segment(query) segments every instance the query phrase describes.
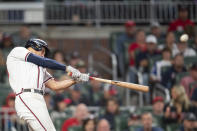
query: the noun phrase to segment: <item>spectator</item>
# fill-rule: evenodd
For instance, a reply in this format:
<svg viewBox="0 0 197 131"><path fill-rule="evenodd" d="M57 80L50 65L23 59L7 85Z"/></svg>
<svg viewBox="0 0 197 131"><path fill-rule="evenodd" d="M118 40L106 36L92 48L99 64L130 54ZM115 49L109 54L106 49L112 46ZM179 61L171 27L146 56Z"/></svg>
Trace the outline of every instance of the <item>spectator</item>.
<svg viewBox="0 0 197 131"><path fill-rule="evenodd" d="M53 55L53 59L62 64L66 64L64 54L62 51L58 50L56 50ZM55 70L54 72L53 70L53 75L55 79L60 79L61 76L65 74L65 72L59 70Z"/></svg>
<svg viewBox="0 0 197 131"><path fill-rule="evenodd" d="M142 114L141 119L143 127L137 129L136 131L163 131L163 129L159 127L153 127L152 124L153 120L152 122L152 117L151 113L146 112Z"/></svg>
<svg viewBox="0 0 197 131"><path fill-rule="evenodd" d="M137 81L137 69L135 68L135 64L137 63L135 63L137 55L141 52L145 52L147 48L145 40L145 32L142 30L138 30L136 34L136 42L130 44L128 51L129 49L129 61L130 65L129 72L129 81L133 83L136 83Z"/></svg>
<svg viewBox="0 0 197 131"><path fill-rule="evenodd" d="M133 67L135 64L135 57L136 53L142 52L146 51L147 47L145 40L145 38L146 36L144 31L142 30L138 30L136 34L136 42L130 44L129 49L130 62L130 66Z"/></svg>
<svg viewBox="0 0 197 131"><path fill-rule="evenodd" d="M7 96L5 105L2 106L2 108L1 115L3 116L7 116L7 118L1 118L2 120L1 119L2 124L1 122L2 126L2 130L6 130L6 127L4 126L9 126L7 127L9 131L10 130L14 128L16 127L14 127L17 122L17 120L15 108L15 94L13 93L9 93L11 94L7 94L9 95Z"/></svg>
<svg viewBox="0 0 197 131"><path fill-rule="evenodd" d="M164 115L162 121L163 126L164 128L169 124L178 124L176 123L180 122L181 119L181 115L177 113L177 110L175 106L171 103L167 103L164 107Z"/></svg>
<svg viewBox="0 0 197 131"><path fill-rule="evenodd" d="M172 100L171 98L171 100L172 104L176 107L177 111L177 113L181 115L182 112L188 112L191 106L191 104L189 100L185 91L184 87L180 85L177 85L173 86L173 87L171 91Z"/></svg>
<svg viewBox="0 0 197 131"><path fill-rule="evenodd" d="M178 54L174 57L173 62L173 66L165 72L164 73L163 75L162 73L162 86L163 84L166 88L170 89L176 82L176 76L177 74L182 72L186 72L186 68L184 66L184 59L183 55L179 54Z"/></svg>
<svg viewBox="0 0 197 131"><path fill-rule="evenodd" d="M96 129L96 122L95 118L92 118L90 117L88 118L83 121L82 127L82 131L95 131Z"/></svg>
<svg viewBox="0 0 197 131"><path fill-rule="evenodd" d="M110 126L109 122L105 119L101 119L101 121L100 119L97 125L97 130L95 131L110 131Z"/></svg>
<svg viewBox="0 0 197 131"><path fill-rule="evenodd" d="M89 105L89 99L88 101L87 96L84 96L81 92L81 85L77 84L73 86L72 87L70 90L70 97L69 98L71 99L71 103L68 105L75 105L73 106L80 104L81 103L85 103L83 104Z"/></svg>
<svg viewBox="0 0 197 131"><path fill-rule="evenodd" d="M105 106L106 106L107 101L112 98L117 98L119 100L120 95L116 86L108 84L104 84L104 88L103 86L104 89L103 94L104 92L104 96L102 100L101 99L102 104L100 105Z"/></svg>
<svg viewBox="0 0 197 131"><path fill-rule="evenodd" d="M196 131L194 125L195 120L196 122L196 116L192 113L188 113L186 114L185 114L184 118L183 123L178 131Z"/></svg>
<svg viewBox="0 0 197 131"><path fill-rule="evenodd" d="M74 67L76 67L77 63L80 61L80 57L79 52L76 51L72 52L72 53L70 57L69 64Z"/></svg>
<svg viewBox="0 0 197 131"><path fill-rule="evenodd" d="M134 42L135 36L136 24L132 21L127 21L125 24L125 33L124 33L118 37L116 43L116 47L115 52L118 58L118 63L120 71L120 75L123 76L124 76L126 70L125 69L125 62L126 64L125 57L125 52L128 50L125 50L127 46L126 44L133 42Z"/></svg>
<svg viewBox="0 0 197 131"><path fill-rule="evenodd" d="M179 53L182 53L184 57L195 56L196 56L196 54L195 50L191 48L188 46L188 42L179 41L178 45L177 43L177 48L173 50L172 55L173 53L173 57L174 56Z"/></svg>
<svg viewBox="0 0 197 131"><path fill-rule="evenodd" d="M2 50L0 50L0 66L4 66L5 64L5 59L4 59Z"/></svg>
<svg viewBox="0 0 197 131"><path fill-rule="evenodd" d="M165 127L168 124L172 124L176 123L174 124L180 123L185 113L192 112L196 110L191 104L191 103L188 98L186 93L184 87L180 85L175 85L171 90L171 94L172 98L170 102L171 103L166 104L164 108L164 113L165 111L163 121Z"/></svg>
<svg viewBox="0 0 197 131"><path fill-rule="evenodd" d="M158 116L162 116L163 115L164 101L162 97L160 96L158 96L154 98L152 104L153 102L153 114Z"/></svg>
<svg viewBox="0 0 197 131"><path fill-rule="evenodd" d="M6 60L8 55L13 48L14 47L11 36L9 34L5 33L4 32L2 43L2 48L1 46L2 50L4 59Z"/></svg>
<svg viewBox="0 0 197 131"><path fill-rule="evenodd" d="M164 44L165 39L165 35L161 32L161 27L159 23L157 22L152 22L151 25L151 34L155 36L158 41L158 44Z"/></svg>
<svg viewBox="0 0 197 131"><path fill-rule="evenodd" d="M183 77L181 80L181 85L184 86L186 92L188 97L191 98L195 88L191 88L190 85L191 84L197 81L197 64L193 64L191 68L190 69L190 75L188 76ZM197 84L196 82L196 86L197 88Z"/></svg>
<svg viewBox="0 0 197 131"><path fill-rule="evenodd" d="M160 82L162 79L162 72L163 74L162 70L163 68L171 66L171 52L169 48L164 48L162 51L162 60L156 62L152 69L150 77L151 82L155 83L156 82Z"/></svg>
<svg viewBox="0 0 197 131"><path fill-rule="evenodd" d="M84 104L80 104L78 105L77 106L75 112L74 117L68 119L63 123L62 127L62 131L68 131L68 129L69 127L82 125L83 120L88 117L89 114L87 106Z"/></svg>
<svg viewBox="0 0 197 131"><path fill-rule="evenodd" d="M87 72L86 69L87 71L85 63L83 60L79 60L77 64L76 63L76 68L82 73L87 73Z"/></svg>
<svg viewBox="0 0 197 131"><path fill-rule="evenodd" d="M0 48L0 77L1 75L0 79L0 83L5 83L8 77L7 78L6 72L7 74L6 60L5 58L4 60L3 52Z"/></svg>
<svg viewBox="0 0 197 131"><path fill-rule="evenodd" d="M103 98L103 91L101 82L95 81L91 81L90 80L88 89L89 93L88 91L90 103L91 106L101 106ZM94 72L91 76L95 77L99 77L99 74L96 72Z"/></svg>
<svg viewBox="0 0 197 131"><path fill-rule="evenodd" d="M192 104L194 107L195 109L196 107L195 111L192 112L195 113L196 117L197 115L197 83L196 81L195 85L196 83L195 88L192 95L191 100ZM196 127L197 127L197 126L196 125Z"/></svg>
<svg viewBox="0 0 197 131"><path fill-rule="evenodd" d="M50 114L51 118L53 122L59 118L65 118L69 115L65 113L65 111L67 107L68 103L69 105L68 100L64 99L64 96L60 94L58 94L53 97L54 99L54 108L52 112Z"/></svg>
<svg viewBox="0 0 197 131"><path fill-rule="evenodd" d="M150 59L155 56L159 55L160 53L157 49L157 41L156 37L152 35L148 35L146 38L147 50L145 52L141 52L137 55L136 60L136 68L139 69L139 67L144 69L144 72L149 72L148 68L147 70L148 66L148 59Z"/></svg>
<svg viewBox="0 0 197 131"><path fill-rule="evenodd" d="M173 32L169 31L171 32L167 32L166 37L165 44L164 45L160 45L159 48L159 49L168 48L171 50L172 53L174 49L175 51L177 48L177 46L175 42L176 42L175 36Z"/></svg>
<svg viewBox="0 0 197 131"><path fill-rule="evenodd" d="M53 55L53 59L62 64L66 64L65 59L65 57L63 51L59 50L55 50L57 51L54 51Z"/></svg>
<svg viewBox="0 0 197 131"><path fill-rule="evenodd" d="M115 129L115 117L116 117L120 114L119 111L119 106L118 102L114 99L109 99L106 104L106 110L104 114L104 115L101 116L101 118L103 118L109 121L110 125L110 129L113 130Z"/></svg>
<svg viewBox="0 0 197 131"><path fill-rule="evenodd" d="M185 5L181 5L179 6L178 19L174 21L171 23L170 24L168 30L169 31L185 32L184 31L187 26L192 26L194 29L194 23L189 19L188 18L188 10L186 6Z"/></svg>
<svg viewBox="0 0 197 131"><path fill-rule="evenodd" d="M136 126L140 125L140 115L133 113L130 115L130 117L128 121L128 125L129 127L132 126Z"/></svg>
<svg viewBox="0 0 197 131"><path fill-rule="evenodd" d="M31 32L28 26L26 25L24 25L20 27L19 31L16 32L12 34L12 39L15 46L23 46L24 47L26 42L31 38L36 38L39 36Z"/></svg>
<svg viewBox="0 0 197 131"><path fill-rule="evenodd" d="M147 50L144 52L140 52L136 57L136 61L135 59L136 64L136 68L138 72L138 77L140 72L142 77L138 79L138 80L139 83L144 85L148 85L149 83L149 75L150 71L149 60L153 57L158 56L160 53L161 52L157 50L157 40L155 36L151 35L150 35L146 37ZM146 99L148 103L150 103L149 99L148 98ZM141 79L141 83L139 80L139 79ZM130 75L132 75L131 73ZM136 77L135 79L137 79Z"/></svg>
<svg viewBox="0 0 197 131"><path fill-rule="evenodd" d="M160 96L158 96L154 98L152 104L153 102L153 113L152 111L153 118L153 123L155 123L157 125L162 125L162 118L164 114L164 110L163 112L164 108L164 101L162 97Z"/></svg>

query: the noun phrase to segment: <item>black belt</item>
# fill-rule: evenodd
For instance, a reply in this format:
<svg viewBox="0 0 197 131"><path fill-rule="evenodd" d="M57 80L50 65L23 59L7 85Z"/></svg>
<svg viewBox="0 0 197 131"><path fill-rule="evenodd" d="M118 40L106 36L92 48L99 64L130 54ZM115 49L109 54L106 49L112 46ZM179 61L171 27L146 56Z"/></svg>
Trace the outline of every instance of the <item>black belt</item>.
<svg viewBox="0 0 197 131"><path fill-rule="evenodd" d="M33 89L22 89L22 91L20 93L16 94L16 96L24 92L30 92L37 93L43 95L44 95L44 91L43 90Z"/></svg>

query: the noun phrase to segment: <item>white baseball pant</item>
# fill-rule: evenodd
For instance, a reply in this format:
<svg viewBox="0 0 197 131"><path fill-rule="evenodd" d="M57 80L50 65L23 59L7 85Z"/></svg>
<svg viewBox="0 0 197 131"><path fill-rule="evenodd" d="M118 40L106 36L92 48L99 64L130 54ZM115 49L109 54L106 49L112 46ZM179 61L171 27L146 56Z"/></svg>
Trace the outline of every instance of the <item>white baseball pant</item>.
<svg viewBox="0 0 197 131"><path fill-rule="evenodd" d="M43 96L37 93L28 92L24 92L16 96L15 103L15 108L18 116L22 119L26 121L30 130L31 131L56 131L56 130L49 115L45 101Z"/></svg>

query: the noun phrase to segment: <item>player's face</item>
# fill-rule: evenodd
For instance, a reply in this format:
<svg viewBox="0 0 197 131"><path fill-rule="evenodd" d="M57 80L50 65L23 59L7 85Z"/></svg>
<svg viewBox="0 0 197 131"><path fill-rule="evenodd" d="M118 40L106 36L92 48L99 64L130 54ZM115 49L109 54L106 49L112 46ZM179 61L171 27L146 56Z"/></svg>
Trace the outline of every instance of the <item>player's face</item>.
<svg viewBox="0 0 197 131"><path fill-rule="evenodd" d="M35 52L37 56L38 55L42 57L46 56L45 55L45 48L41 48L43 49L41 51L37 51Z"/></svg>

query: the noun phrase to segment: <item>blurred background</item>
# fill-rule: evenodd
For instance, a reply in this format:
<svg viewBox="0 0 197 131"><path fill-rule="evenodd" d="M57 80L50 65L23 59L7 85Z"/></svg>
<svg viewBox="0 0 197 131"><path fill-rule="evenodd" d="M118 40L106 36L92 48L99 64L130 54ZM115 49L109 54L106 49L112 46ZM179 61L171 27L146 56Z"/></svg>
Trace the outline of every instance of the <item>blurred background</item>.
<svg viewBox="0 0 197 131"><path fill-rule="evenodd" d="M197 131L197 34L196 30L197 18L197 0L116 0L112 1L104 0L11 0L0 0L0 107L0 130L5 131L28 131L27 125L17 117L14 108L15 95L10 88L6 66L6 59L9 52L16 46L24 46L26 41L31 38L40 38L47 41L51 50L48 57L67 65L72 65L84 73L89 72L92 76L115 80L124 81L150 86L150 92L146 93L139 92L93 81L86 83L81 83L69 88L63 92L56 92L46 89L44 97L52 120L55 126L58 131L163 131ZM64 72L59 71L49 70L56 80L61 80L68 79ZM189 38L187 41L180 41L180 37L184 34L187 34Z"/></svg>

